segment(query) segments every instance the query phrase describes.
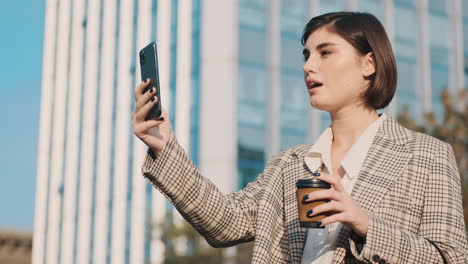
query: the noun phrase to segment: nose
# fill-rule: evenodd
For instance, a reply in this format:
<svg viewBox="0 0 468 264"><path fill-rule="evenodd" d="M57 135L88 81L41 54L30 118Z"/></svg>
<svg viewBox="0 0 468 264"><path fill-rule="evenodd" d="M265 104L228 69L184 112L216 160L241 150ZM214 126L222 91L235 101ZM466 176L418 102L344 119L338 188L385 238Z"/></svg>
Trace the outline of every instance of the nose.
<svg viewBox="0 0 468 264"><path fill-rule="evenodd" d="M314 62L313 64L313 62L310 58L306 60L303 66L303 70L305 74L310 73L316 73L316 66Z"/></svg>

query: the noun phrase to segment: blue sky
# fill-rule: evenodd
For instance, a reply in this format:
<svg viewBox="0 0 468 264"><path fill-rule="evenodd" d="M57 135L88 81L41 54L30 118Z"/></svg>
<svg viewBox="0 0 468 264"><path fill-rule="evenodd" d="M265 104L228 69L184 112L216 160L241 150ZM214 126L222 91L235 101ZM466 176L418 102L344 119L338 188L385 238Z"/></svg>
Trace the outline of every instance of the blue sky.
<svg viewBox="0 0 468 264"><path fill-rule="evenodd" d="M34 203L36 179L36 170L40 105L44 16L45 6L45 0L0 0L0 30L1 34L0 49L0 120L1 124L0 137L0 167L1 171L0 196L0 227L8 227L19 229L32 230L34 221Z"/></svg>

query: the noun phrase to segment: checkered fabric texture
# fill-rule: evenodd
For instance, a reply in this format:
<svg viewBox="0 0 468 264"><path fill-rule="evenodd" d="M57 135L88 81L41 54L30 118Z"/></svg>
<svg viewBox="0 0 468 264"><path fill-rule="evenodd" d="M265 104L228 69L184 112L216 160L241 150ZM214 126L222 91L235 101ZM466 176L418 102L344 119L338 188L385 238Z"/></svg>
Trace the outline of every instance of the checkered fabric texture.
<svg viewBox="0 0 468 264"><path fill-rule="evenodd" d="M452 149L448 144L429 136L406 129L389 117L380 127L365 160L351 195L356 202L369 214L369 228L365 240L346 227L340 231L332 263L443 263L441 255L428 240L435 242L451 263L468 263L468 248L463 217L460 177ZM289 149L272 158L254 182L250 183L241 191L224 195L208 179L201 175L172 134L170 140L162 152L156 155L148 151L142 170L145 177L171 201L186 220L214 247L226 247L254 240L252 263L300 263L307 233L307 229L300 228L297 216L297 205L295 195L295 181L311 174L303 159L311 145L300 145Z"/></svg>

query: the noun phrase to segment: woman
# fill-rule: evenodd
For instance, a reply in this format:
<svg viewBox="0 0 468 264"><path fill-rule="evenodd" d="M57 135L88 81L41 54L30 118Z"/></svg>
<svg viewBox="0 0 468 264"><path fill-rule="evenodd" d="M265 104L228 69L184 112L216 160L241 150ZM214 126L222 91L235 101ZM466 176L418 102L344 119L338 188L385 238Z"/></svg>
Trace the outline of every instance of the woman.
<svg viewBox="0 0 468 264"><path fill-rule="evenodd" d="M161 120L143 120L149 110L157 101L154 88L147 93L142 92L149 82L141 83L135 91L134 134L150 147L143 168L144 176L174 204L184 217L213 247L225 247L254 240L253 263L349 263L360 262L383 263L468 263L468 252L460 191L460 180L451 146L430 136L405 129L391 118L376 112L389 104L395 92L397 75L394 55L384 29L375 17L366 13L340 12L321 15L310 20L303 33L304 77L312 108L329 112L332 123L313 145L300 145L284 151L269 161L263 173L253 182L239 192L224 195L210 182L199 173L175 138L166 112ZM331 184L333 189L311 193L302 199L309 201L330 199L329 203L318 206L308 213L310 217L326 212L331 215L321 221L325 229L303 229L299 227L295 189L297 179L310 176L320 165L324 169L318 178ZM317 152L323 159L315 159Z"/></svg>

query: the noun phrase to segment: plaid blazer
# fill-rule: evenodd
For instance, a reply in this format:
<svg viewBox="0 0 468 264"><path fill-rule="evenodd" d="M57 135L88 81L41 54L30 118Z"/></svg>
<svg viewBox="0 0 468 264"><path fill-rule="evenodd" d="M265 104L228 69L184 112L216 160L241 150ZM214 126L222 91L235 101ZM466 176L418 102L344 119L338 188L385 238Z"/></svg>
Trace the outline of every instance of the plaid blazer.
<svg viewBox="0 0 468 264"><path fill-rule="evenodd" d="M443 263L440 253L428 240L434 242L445 254L451 263L468 263L468 251L462 205L460 177L452 149L448 144L429 136L406 129L389 117L380 127L363 164L352 192L352 197L369 215L368 235L363 240L345 226L339 233L336 250L333 257L333 263ZM295 193L295 180L311 174L304 162L304 157L312 145L301 145L288 149L270 160L263 171L254 182L249 183L243 190L226 195L221 193L208 179L201 175L172 134L164 150L156 156L149 150L145 159L142 170L145 177L171 201L187 221L214 247L225 247L254 240L252 263L300 263L307 232L299 226Z"/></svg>

